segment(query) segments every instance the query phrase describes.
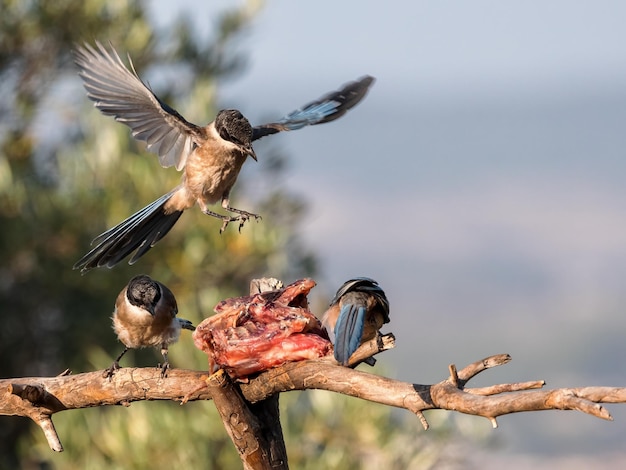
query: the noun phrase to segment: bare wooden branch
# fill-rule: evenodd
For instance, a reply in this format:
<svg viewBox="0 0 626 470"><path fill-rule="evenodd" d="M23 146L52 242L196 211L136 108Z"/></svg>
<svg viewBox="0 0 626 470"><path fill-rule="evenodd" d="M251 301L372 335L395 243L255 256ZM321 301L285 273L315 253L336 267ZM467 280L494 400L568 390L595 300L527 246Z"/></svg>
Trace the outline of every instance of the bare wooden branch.
<svg viewBox="0 0 626 470"><path fill-rule="evenodd" d="M266 394L289 390L322 389L336 392L395 407L403 408L415 413L431 409L445 409L484 417L493 421L496 417L517 412L561 409L566 410L576 410L608 420L612 419L607 410L597 403L626 403L626 388L596 387L558 389L554 390L529 390L538 386L542 381L520 384L498 385L505 392L512 392L504 395L492 396L483 389L478 389L479 393L472 393L471 389L463 390L452 385L449 379L433 385L410 384L358 371L347 373L318 360L287 364L264 373L256 380L242 386L242 391L248 400L262 399ZM511 360L507 354L490 357L472 364L458 373L460 380L491 367L507 363Z"/></svg>
<svg viewBox="0 0 626 470"><path fill-rule="evenodd" d="M269 444L264 440L261 430L261 425L256 417L252 412L234 384L224 371L220 370L207 379L208 388L212 396L216 407L224 424L226 430L239 453L245 470L270 470L272 467L270 463Z"/></svg>
<svg viewBox="0 0 626 470"><path fill-rule="evenodd" d="M507 354L497 354L475 362L463 368L458 374L461 386L463 385L480 373L488 369L509 363L511 360L511 356Z"/></svg>
<svg viewBox="0 0 626 470"><path fill-rule="evenodd" d="M42 414L38 417L32 419L40 426L46 438L51 449L56 452L61 452L64 450L57 433L54 425L50 416Z"/></svg>
<svg viewBox="0 0 626 470"><path fill-rule="evenodd" d="M208 388L227 432L240 455L245 470L251 470L288 469L287 455L279 413L279 395L275 394L253 405L244 399L239 388L227 375L224 371L220 370L207 379ZM274 278L252 279L250 286L250 295L279 289L283 287L282 282Z"/></svg>
<svg viewBox="0 0 626 470"><path fill-rule="evenodd" d="M526 411L557 410L575 410L607 420L613 419L602 403L626 403L626 387L586 387L542 390L543 381L503 384L473 389L464 387L470 378L489 368L509 363L509 355L496 355L477 362L457 371L458 386L454 386L449 377L434 385L411 384L340 366L328 358L286 364L265 372L245 383L238 385L246 402L256 403L282 392L293 390L322 389L408 410L423 419L422 410L444 409L484 417L497 425L496 418L503 415ZM0 414L30 417L43 428L52 450L61 451L62 447L50 418L57 411L107 405L127 405L138 400L161 400L190 401L211 399L215 392L207 384L208 373L171 368L166 378L161 378L159 368L122 368L117 371L111 381L102 378L102 371L81 374L39 378L0 379Z"/></svg>
<svg viewBox="0 0 626 470"><path fill-rule="evenodd" d="M453 364L449 364L450 381L454 387L460 387L458 372L455 365Z"/></svg>
<svg viewBox="0 0 626 470"><path fill-rule="evenodd" d="M391 349L395 347L395 337L392 332L384 335L382 335L379 331L376 337L360 345L358 349L351 355L348 366L353 367L371 358L375 364L373 356L387 350Z"/></svg>
<svg viewBox="0 0 626 470"><path fill-rule="evenodd" d="M60 411L63 409L40 384L32 384L12 383L7 386L7 395L12 395L21 399L20 403L13 399L13 404L21 411L20 415L29 417L41 428L46 438L51 449L58 452L64 451L61 443L49 413L42 411L42 408L50 410ZM10 397L7 397L7 402L11 403Z"/></svg>
<svg viewBox="0 0 626 470"><path fill-rule="evenodd" d="M545 384L545 381L532 381L528 382L507 384L500 384L487 387L475 388L466 389L466 392L478 395L487 396L510 392L542 388Z"/></svg>

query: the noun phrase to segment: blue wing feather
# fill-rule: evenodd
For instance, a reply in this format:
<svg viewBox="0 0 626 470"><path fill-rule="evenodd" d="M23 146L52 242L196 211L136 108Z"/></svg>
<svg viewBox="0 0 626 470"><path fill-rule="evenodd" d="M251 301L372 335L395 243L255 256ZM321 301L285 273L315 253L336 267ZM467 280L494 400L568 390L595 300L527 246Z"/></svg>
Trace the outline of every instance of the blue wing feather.
<svg viewBox="0 0 626 470"><path fill-rule="evenodd" d="M328 101L330 102L318 103L310 106L306 108L297 110L287 115L278 121L277 123L283 125L288 130L296 130L304 127L308 125L313 125L319 123L329 116L335 113L340 103L336 101Z"/></svg>
<svg viewBox="0 0 626 470"><path fill-rule="evenodd" d="M306 126L320 124L332 121L339 118L363 99L374 82L374 78L370 76L364 76L357 80L346 84L339 90L327 94L317 100L311 102L292 112L275 122L253 127L253 141L275 133L300 129Z"/></svg>

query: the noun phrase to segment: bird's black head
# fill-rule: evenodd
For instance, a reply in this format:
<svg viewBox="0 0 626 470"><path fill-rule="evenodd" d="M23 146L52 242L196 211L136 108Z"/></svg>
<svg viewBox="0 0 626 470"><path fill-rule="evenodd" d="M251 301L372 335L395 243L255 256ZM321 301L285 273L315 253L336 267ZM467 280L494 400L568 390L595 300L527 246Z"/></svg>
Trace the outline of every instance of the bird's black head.
<svg viewBox="0 0 626 470"><path fill-rule="evenodd" d="M358 277L346 281L338 290L334 297L331 301L330 306L338 304L342 297L349 293L356 292L366 293L375 297L383 312L385 318L384 323L389 323L389 302L383 289L379 286L377 281L367 277Z"/></svg>
<svg viewBox="0 0 626 470"><path fill-rule="evenodd" d="M161 290L157 282L156 282L146 275L139 275L130 280L126 295L130 303L135 306L145 309L153 315L155 307L161 297Z"/></svg>
<svg viewBox="0 0 626 470"><path fill-rule="evenodd" d="M222 139L226 140L238 146L242 152L248 154L256 160L256 156L252 147L252 140L253 132L252 127L248 120L237 110L222 110L218 112L215 121L215 126L216 130Z"/></svg>

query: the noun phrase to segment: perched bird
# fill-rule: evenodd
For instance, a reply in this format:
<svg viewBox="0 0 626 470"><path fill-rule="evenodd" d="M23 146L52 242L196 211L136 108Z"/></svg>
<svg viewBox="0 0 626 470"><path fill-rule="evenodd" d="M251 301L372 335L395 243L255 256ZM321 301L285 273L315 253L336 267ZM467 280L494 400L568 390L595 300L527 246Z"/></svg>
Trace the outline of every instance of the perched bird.
<svg viewBox="0 0 626 470"><path fill-rule="evenodd" d="M259 215L229 206L229 195L244 162L250 156L257 160L251 142L268 135L332 121L340 117L362 100L374 81L373 77L365 76L300 108L275 122L252 127L247 119L237 110L220 110L214 121L203 127L188 122L179 113L159 99L138 76L129 57L130 69L126 67L114 49L108 50L96 41L97 49L87 44L74 50L74 58L88 96L103 114L112 116L129 127L134 138L147 142L147 149L157 154L162 167L175 166L177 170L184 170L181 183L173 189L114 227L101 234L92 241L97 245L81 258L73 267L84 272L97 267L112 267L136 250L128 264L133 264L163 237L167 234L184 211L197 203L204 213L222 220L221 232L231 222L239 221L239 230L251 218L260 219ZM222 208L235 215L224 215L211 211L208 206L221 201Z"/></svg>
<svg viewBox="0 0 626 470"><path fill-rule="evenodd" d="M384 292L375 280L365 277L348 280L340 287L323 317L322 323L327 329L330 334L334 333L334 355L337 361L346 367L352 354L356 351L360 344L374 338L383 324L389 322L389 303Z"/></svg>
<svg viewBox="0 0 626 470"><path fill-rule="evenodd" d="M164 362L161 368L161 373L164 377L169 366L168 357L168 346L178 340L181 329L196 330L190 321L176 317L178 312L177 303L173 293L164 285L146 275L140 275L131 279L128 284L120 293L117 298L113 315L113 328L119 339L126 347L123 351L105 372L104 377L111 377L119 367L119 362L128 350L146 347L160 347Z"/></svg>

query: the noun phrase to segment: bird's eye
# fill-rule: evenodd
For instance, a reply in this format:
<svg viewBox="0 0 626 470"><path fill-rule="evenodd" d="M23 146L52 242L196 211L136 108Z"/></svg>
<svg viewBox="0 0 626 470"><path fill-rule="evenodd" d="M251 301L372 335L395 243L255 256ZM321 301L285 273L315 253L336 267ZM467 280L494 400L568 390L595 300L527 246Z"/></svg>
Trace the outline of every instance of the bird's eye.
<svg viewBox="0 0 626 470"><path fill-rule="evenodd" d="M219 130L219 134L221 138L227 141L237 144L241 144L241 142L234 136L229 133L227 128L222 126Z"/></svg>

